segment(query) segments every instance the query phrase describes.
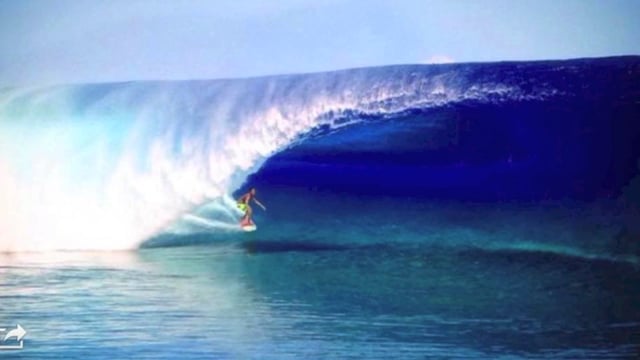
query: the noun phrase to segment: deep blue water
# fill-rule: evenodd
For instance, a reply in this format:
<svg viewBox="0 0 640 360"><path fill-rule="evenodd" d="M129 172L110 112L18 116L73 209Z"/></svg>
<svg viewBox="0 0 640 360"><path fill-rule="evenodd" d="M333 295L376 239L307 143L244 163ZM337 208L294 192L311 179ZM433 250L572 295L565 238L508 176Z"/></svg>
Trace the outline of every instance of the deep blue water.
<svg viewBox="0 0 640 360"><path fill-rule="evenodd" d="M58 358L108 359L119 358L489 358L634 359L640 349L640 59L622 58L549 62L393 67L311 75L249 80L250 85L275 89L266 100L251 91L241 104L267 108L298 100L311 107L313 97L340 93L370 96L377 86L392 94L354 109L336 107L318 115L332 120L306 129L248 173L235 174L234 196L253 186L268 211L255 210L256 232L242 233L213 226L225 218L219 207L206 203L195 209L177 225L145 240L138 249L125 251L0 252L0 328L19 323L28 331L24 351L0 352L0 358L23 359ZM192 115L175 137L176 162L185 161L179 136L199 130L201 99L193 97L184 113ZM74 89L81 104L104 98L108 85ZM439 91L440 82L464 95L454 100ZM228 90L226 83L213 86L214 101ZM175 85L199 92L206 84ZM247 145L257 147L261 139L259 130ZM227 113L252 113L247 109L231 106Z"/></svg>

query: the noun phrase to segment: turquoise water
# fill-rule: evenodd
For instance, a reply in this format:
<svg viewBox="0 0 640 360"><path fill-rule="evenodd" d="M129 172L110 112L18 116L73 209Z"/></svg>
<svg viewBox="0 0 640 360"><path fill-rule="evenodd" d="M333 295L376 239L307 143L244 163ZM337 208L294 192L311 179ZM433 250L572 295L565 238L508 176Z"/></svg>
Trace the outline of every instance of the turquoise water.
<svg viewBox="0 0 640 360"><path fill-rule="evenodd" d="M70 252L5 254L0 257L1 318L7 326L19 322L27 331L24 351L0 352L0 356L19 359L66 358L106 359L121 358L425 358L633 358L640 340L640 268L635 259L605 252L594 229L608 231L602 219L603 209L575 204L571 207L552 204L534 206L483 204L443 204L400 198L376 198L325 193L314 196L313 201L285 211L300 193L284 193L274 189L261 195L269 210L257 216L259 231L222 236L204 231L172 238L168 244L127 252ZM342 211L326 214L327 207ZM566 232L556 232L562 222ZM281 220L296 215L296 221Z"/></svg>

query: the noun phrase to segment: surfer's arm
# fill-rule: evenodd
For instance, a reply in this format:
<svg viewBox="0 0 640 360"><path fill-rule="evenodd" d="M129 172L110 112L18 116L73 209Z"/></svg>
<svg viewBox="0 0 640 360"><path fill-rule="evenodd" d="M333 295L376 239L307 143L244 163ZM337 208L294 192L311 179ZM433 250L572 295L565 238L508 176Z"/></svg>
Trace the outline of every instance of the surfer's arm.
<svg viewBox="0 0 640 360"><path fill-rule="evenodd" d="M262 209L266 211L266 207L261 203L254 197L253 199L255 203L261 207Z"/></svg>

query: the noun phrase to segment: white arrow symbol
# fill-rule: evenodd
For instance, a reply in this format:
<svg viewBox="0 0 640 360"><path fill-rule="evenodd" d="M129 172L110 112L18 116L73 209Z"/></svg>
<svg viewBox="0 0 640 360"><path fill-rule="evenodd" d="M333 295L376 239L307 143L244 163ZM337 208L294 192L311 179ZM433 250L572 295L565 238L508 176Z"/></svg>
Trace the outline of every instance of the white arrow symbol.
<svg viewBox="0 0 640 360"><path fill-rule="evenodd" d="M25 336L26 332L19 324L17 324L17 328L9 331L6 336L5 336L3 341L5 341L10 338L15 337L17 341L20 341Z"/></svg>

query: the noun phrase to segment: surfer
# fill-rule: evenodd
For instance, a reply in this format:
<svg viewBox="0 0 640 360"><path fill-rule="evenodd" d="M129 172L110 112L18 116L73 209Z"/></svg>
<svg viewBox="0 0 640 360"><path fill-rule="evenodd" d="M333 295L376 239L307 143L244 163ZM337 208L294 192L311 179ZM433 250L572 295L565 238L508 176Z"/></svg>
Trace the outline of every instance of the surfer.
<svg viewBox="0 0 640 360"><path fill-rule="evenodd" d="M264 210L266 211L266 207L256 199L255 195L256 193L256 188L251 188L247 193L240 197L237 201L237 205L240 210L244 212L244 215L240 221L241 224L252 224L251 216L252 214L252 209L249 204L251 200L252 200Z"/></svg>

